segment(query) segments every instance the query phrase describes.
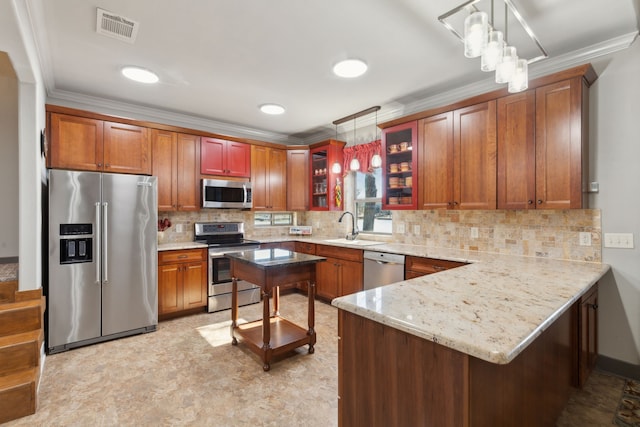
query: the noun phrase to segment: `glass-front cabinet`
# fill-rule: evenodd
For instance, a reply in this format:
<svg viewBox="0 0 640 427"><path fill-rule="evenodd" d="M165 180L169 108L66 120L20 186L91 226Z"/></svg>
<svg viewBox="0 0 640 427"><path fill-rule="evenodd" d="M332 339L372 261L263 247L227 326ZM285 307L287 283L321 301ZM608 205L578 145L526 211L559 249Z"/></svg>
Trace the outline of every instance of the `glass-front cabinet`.
<svg viewBox="0 0 640 427"><path fill-rule="evenodd" d="M416 188L417 182L417 120L384 129L382 134L383 200L383 209L417 209L417 197L418 193Z"/></svg>
<svg viewBox="0 0 640 427"><path fill-rule="evenodd" d="M343 210L344 204L344 183L342 175L343 161L343 156L342 152L345 142L334 140L329 140L310 145L310 193L311 197L310 210ZM340 167L340 173L332 173L333 165L337 163Z"/></svg>

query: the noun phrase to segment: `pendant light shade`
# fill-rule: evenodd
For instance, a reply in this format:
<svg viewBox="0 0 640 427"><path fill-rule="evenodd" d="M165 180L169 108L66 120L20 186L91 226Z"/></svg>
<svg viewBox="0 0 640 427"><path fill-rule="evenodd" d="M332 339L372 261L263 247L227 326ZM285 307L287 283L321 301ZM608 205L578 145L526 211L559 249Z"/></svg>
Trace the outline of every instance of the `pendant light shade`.
<svg viewBox="0 0 640 427"><path fill-rule="evenodd" d="M382 159L380 155L378 154L374 154L372 157L371 161L371 165L373 168L377 168L381 167L382 163Z"/></svg>
<svg viewBox="0 0 640 427"><path fill-rule="evenodd" d="M342 168L339 162L334 162L331 168L331 172L335 174L337 174L341 173L342 169Z"/></svg>
<svg viewBox="0 0 640 427"><path fill-rule="evenodd" d="M514 72L516 63L518 59L515 47L511 46L505 46L503 52L503 56L501 61L497 64L496 68L496 72L495 79L496 83L509 83Z"/></svg>
<svg viewBox="0 0 640 427"><path fill-rule="evenodd" d="M360 164L359 160L355 157L351 160L350 165L350 170L353 171L358 171L360 168Z"/></svg>
<svg viewBox="0 0 640 427"><path fill-rule="evenodd" d="M473 58L481 56L487 44L488 34L488 15L484 12L476 12L469 15L464 22L464 53L466 57Z"/></svg>
<svg viewBox="0 0 640 427"><path fill-rule="evenodd" d="M515 66L514 72L510 81L508 85L508 91L511 93L515 93L523 91L528 88L528 64L526 59L518 59Z"/></svg>
<svg viewBox="0 0 640 427"><path fill-rule="evenodd" d="M502 31L490 31L487 46L484 51L481 58L481 70L486 72L495 70L498 63L502 60L504 48L504 37Z"/></svg>

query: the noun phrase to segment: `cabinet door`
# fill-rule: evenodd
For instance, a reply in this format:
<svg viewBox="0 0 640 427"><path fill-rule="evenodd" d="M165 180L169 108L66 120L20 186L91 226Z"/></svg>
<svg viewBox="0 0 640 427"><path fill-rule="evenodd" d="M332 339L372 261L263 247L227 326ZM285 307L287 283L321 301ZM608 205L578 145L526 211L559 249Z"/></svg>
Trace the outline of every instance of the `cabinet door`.
<svg viewBox="0 0 640 427"><path fill-rule="evenodd" d="M418 205L418 196L416 190L418 186L416 173L417 169L418 146L417 142L418 122L414 121L392 127L383 130L382 144L382 209L416 209Z"/></svg>
<svg viewBox="0 0 640 427"><path fill-rule="evenodd" d="M103 122L104 121L55 113L51 113L50 118L50 167L54 168L91 171L101 171L103 166Z"/></svg>
<svg viewBox="0 0 640 427"><path fill-rule="evenodd" d="M194 263L183 264L182 271L183 277L184 309L187 309L206 306L207 304L207 262L196 262Z"/></svg>
<svg viewBox="0 0 640 427"><path fill-rule="evenodd" d="M251 145L232 141L227 141L226 156L226 170L225 174L229 176L247 177L251 177Z"/></svg>
<svg viewBox="0 0 640 427"><path fill-rule="evenodd" d="M302 149L300 150L288 150L286 163L287 173L286 197L287 203L287 210L294 211L303 211L308 210L309 191L308 190L308 160L309 150Z"/></svg>
<svg viewBox="0 0 640 427"><path fill-rule="evenodd" d="M339 287L339 260L332 258L327 258L325 262L316 263L316 295L322 298L330 300L338 297Z"/></svg>
<svg viewBox="0 0 640 427"><path fill-rule="evenodd" d="M535 209L535 198L535 91L531 90L498 99L497 108L498 145L497 150L498 179L497 184L497 209Z"/></svg>
<svg viewBox="0 0 640 427"><path fill-rule="evenodd" d="M177 169L177 208L181 211L196 211L200 209L199 170L198 164L200 145L200 138L194 135L182 134L177 134L177 159L176 163Z"/></svg>
<svg viewBox="0 0 640 427"><path fill-rule="evenodd" d="M183 295L182 272L180 271L182 264L167 264L159 266L158 283L158 300L159 304L158 313L163 314L176 312L182 310L183 306Z"/></svg>
<svg viewBox="0 0 640 427"><path fill-rule="evenodd" d="M268 177L269 191L269 204L271 210L282 211L286 210L287 206L286 202L287 198L287 193L286 189L287 181L287 159L285 150L271 148L269 151L269 173Z"/></svg>
<svg viewBox="0 0 640 427"><path fill-rule="evenodd" d="M176 210L177 190L177 137L175 133L168 131L154 129L151 131L152 147L152 174L157 177L158 211L172 211Z"/></svg>
<svg viewBox="0 0 640 427"><path fill-rule="evenodd" d="M111 122L104 122L104 171L106 172L151 175L151 141L149 135L149 129L144 127Z"/></svg>
<svg viewBox="0 0 640 427"><path fill-rule="evenodd" d="M340 287L339 294L341 296L361 291L363 290L363 263L359 262L339 260Z"/></svg>
<svg viewBox="0 0 640 427"><path fill-rule="evenodd" d="M224 175L226 170L224 160L225 155L226 141L213 138L203 138L201 140L201 174L218 175Z"/></svg>
<svg viewBox="0 0 640 427"><path fill-rule="evenodd" d="M598 299L597 284L594 291L582 298L580 307L579 332L580 335L579 340L579 384L581 387L585 384L588 377L595 367L598 355L597 336L597 327Z"/></svg>
<svg viewBox="0 0 640 427"><path fill-rule="evenodd" d="M423 209L453 208L453 180L452 169L454 162L453 129L453 112L446 112L420 121L418 138L419 150L419 205Z"/></svg>
<svg viewBox="0 0 640 427"><path fill-rule="evenodd" d="M582 178L586 178L586 162L588 158L586 140L582 135L582 128L588 113L586 90L582 97L582 82L580 77L536 89L536 202L539 208L555 208L562 209L582 207Z"/></svg>
<svg viewBox="0 0 640 427"><path fill-rule="evenodd" d="M268 182L269 172L268 151L267 147L253 145L252 150L251 158L252 163L251 172L252 196L253 210L269 210L269 187Z"/></svg>
<svg viewBox="0 0 640 427"><path fill-rule="evenodd" d="M454 208L463 209L496 209L496 180L497 176L496 153L496 101L483 103L454 111L454 165L453 169L454 201Z"/></svg>

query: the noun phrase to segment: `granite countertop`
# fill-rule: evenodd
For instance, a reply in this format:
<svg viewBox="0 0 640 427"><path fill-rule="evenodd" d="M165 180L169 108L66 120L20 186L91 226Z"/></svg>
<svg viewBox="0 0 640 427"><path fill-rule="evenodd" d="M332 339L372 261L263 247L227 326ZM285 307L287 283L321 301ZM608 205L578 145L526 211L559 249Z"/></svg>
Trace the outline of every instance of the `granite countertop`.
<svg viewBox="0 0 640 427"><path fill-rule="evenodd" d="M168 243L158 244L158 251L176 250L195 249L208 248L208 245L206 244L195 242L181 242L177 243Z"/></svg>
<svg viewBox="0 0 640 427"><path fill-rule="evenodd" d="M229 253L224 256L235 259L241 262L254 265L262 269L276 268L285 266L300 265L315 263L326 260L326 258L318 256L294 252L282 249L258 249Z"/></svg>
<svg viewBox="0 0 640 427"><path fill-rule="evenodd" d="M560 316L610 269L607 264L556 260L434 248L426 248L413 245L385 244L370 247L366 249L465 262L469 265L337 298L331 304L344 310L493 363L505 364L511 361Z"/></svg>

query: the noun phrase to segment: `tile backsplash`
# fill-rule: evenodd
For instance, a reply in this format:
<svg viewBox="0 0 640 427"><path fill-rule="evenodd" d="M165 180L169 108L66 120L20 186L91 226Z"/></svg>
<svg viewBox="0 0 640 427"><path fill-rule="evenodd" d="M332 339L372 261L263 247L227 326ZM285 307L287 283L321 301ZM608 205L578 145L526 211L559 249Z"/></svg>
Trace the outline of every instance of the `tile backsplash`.
<svg viewBox="0 0 640 427"><path fill-rule="evenodd" d="M447 210L393 211L393 235L366 235L362 238L390 242L508 254L583 261L601 261L601 211L596 209L573 209L567 210L486 210L479 211ZM159 212L159 219L169 218L173 224L170 228L158 234L160 243L180 242L193 240L193 223L197 221L243 221L245 225L245 237L257 239L275 239L289 236L289 227L253 227L253 212L237 210L203 210L199 212ZM342 212L314 212L295 212L296 223L300 225L312 225L314 236L329 237L343 237L350 229L351 220L338 223L338 219ZM579 234L586 231L591 237L591 246L580 246Z"/></svg>

